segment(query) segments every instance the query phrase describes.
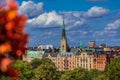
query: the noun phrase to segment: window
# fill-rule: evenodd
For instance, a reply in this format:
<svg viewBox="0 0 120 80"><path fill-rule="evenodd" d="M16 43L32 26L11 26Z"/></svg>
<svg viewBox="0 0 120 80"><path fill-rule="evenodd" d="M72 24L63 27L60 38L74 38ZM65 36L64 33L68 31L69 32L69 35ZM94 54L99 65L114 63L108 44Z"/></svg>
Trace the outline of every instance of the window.
<svg viewBox="0 0 120 80"><path fill-rule="evenodd" d="M86 65L86 69L88 67L87 63Z"/></svg>
<svg viewBox="0 0 120 80"><path fill-rule="evenodd" d="M85 64L83 64L83 68L85 68Z"/></svg>
<svg viewBox="0 0 120 80"><path fill-rule="evenodd" d="M96 62L96 59L94 59L94 62Z"/></svg>
<svg viewBox="0 0 120 80"><path fill-rule="evenodd" d="M77 64L77 67L79 67L79 64Z"/></svg>
<svg viewBox="0 0 120 80"><path fill-rule="evenodd" d="M91 63L90 65L90 70L91 68Z"/></svg>
<svg viewBox="0 0 120 80"><path fill-rule="evenodd" d="M88 60L86 57L86 62L87 64Z"/></svg>

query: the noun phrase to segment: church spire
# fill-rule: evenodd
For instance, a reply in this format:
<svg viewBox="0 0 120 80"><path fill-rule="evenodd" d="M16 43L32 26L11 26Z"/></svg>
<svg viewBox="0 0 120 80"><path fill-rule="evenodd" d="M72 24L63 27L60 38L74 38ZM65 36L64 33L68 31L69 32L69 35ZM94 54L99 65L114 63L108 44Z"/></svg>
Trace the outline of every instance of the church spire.
<svg viewBox="0 0 120 80"><path fill-rule="evenodd" d="M63 17L62 29L65 29L65 26L64 19Z"/></svg>
<svg viewBox="0 0 120 80"><path fill-rule="evenodd" d="M66 40L66 36L65 25L64 19L63 17L62 29L62 38L65 38Z"/></svg>
<svg viewBox="0 0 120 80"><path fill-rule="evenodd" d="M65 26L64 17L63 20L62 27L62 31L61 42L60 51L63 53L67 52L67 40L66 35Z"/></svg>

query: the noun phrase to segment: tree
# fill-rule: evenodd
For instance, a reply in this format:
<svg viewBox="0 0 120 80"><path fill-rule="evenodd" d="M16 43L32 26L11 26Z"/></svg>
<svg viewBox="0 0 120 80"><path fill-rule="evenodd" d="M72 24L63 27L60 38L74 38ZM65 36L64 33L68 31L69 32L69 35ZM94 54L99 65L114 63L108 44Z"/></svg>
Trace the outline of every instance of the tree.
<svg viewBox="0 0 120 80"><path fill-rule="evenodd" d="M102 79L104 75L102 71L99 71L95 69L93 69L87 72L90 72L88 74L90 78L89 80L102 80L100 79L104 80Z"/></svg>
<svg viewBox="0 0 120 80"><path fill-rule="evenodd" d="M119 80L120 78L120 56L118 57L117 57L110 62L107 67L106 74L107 80Z"/></svg>
<svg viewBox="0 0 120 80"><path fill-rule="evenodd" d="M76 68L76 69L70 71L66 71L65 74L63 74L60 80L90 80L90 78L88 74L88 71L84 69L80 68Z"/></svg>
<svg viewBox="0 0 120 80"><path fill-rule="evenodd" d="M38 67L34 69L34 75L35 73L33 80L58 80L57 73L58 75L55 64L49 59L47 58L43 58L42 60L41 58L41 63Z"/></svg>
<svg viewBox="0 0 120 80"><path fill-rule="evenodd" d="M33 69L34 69L41 65L42 64L48 63L54 65L55 65L50 59L46 58L38 59L40 58L37 58L33 59L30 63Z"/></svg>
<svg viewBox="0 0 120 80"><path fill-rule="evenodd" d="M98 76L92 79L93 80L106 80L105 77L106 79L105 74L99 74Z"/></svg>
<svg viewBox="0 0 120 80"><path fill-rule="evenodd" d="M31 80L31 79L33 76L32 68L30 64L28 62L20 60L15 60L17 61L14 61L12 65L13 67L18 69L20 72L19 78L17 79L24 80Z"/></svg>
<svg viewBox="0 0 120 80"><path fill-rule="evenodd" d="M41 65L43 61L42 62L43 59L36 58L34 59L30 62L30 64L32 67L34 69Z"/></svg>

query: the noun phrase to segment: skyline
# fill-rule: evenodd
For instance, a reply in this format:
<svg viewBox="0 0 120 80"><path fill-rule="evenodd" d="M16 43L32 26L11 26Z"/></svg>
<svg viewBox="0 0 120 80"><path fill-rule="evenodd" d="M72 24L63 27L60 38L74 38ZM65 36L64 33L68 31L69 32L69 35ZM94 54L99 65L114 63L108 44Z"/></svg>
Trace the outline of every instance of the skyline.
<svg viewBox="0 0 120 80"><path fill-rule="evenodd" d="M15 0L18 2L19 6L19 10L20 14L27 14L28 16L28 18L25 31L29 34L29 41L28 45L32 46L36 46L40 44L51 44L55 46L59 46L60 44L61 35L62 25L62 16L64 15L66 31L68 44L71 46L79 46L82 41L85 46L88 45L89 40L90 41L96 41L97 45L104 43L111 46L112 45L120 45L120 36L119 32L120 28L120 4L119 6L120 1L118 0L113 1L113 0L69 0Z"/></svg>

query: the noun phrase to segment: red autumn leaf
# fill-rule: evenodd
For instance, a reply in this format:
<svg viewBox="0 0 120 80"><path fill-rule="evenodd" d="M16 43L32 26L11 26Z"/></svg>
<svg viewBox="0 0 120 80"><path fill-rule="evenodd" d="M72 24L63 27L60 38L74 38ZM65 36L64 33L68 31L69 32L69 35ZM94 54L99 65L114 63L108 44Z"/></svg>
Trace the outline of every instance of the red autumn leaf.
<svg viewBox="0 0 120 80"><path fill-rule="evenodd" d="M8 66L11 64L11 60L9 58L5 58L1 60L1 70L2 72L6 72L8 70Z"/></svg>

